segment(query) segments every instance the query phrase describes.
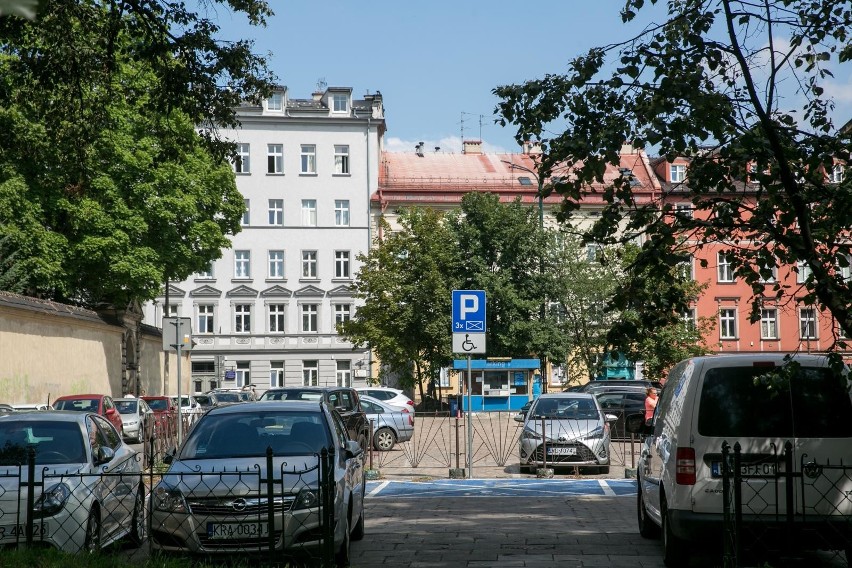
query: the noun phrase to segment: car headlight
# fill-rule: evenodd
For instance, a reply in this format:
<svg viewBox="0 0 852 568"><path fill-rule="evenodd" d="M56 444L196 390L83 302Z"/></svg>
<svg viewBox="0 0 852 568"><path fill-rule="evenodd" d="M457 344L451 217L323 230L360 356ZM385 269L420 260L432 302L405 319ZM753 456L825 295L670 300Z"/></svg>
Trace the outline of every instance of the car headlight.
<svg viewBox="0 0 852 568"><path fill-rule="evenodd" d="M583 438L586 439L599 439L603 437L604 431L604 427L600 426L588 432Z"/></svg>
<svg viewBox="0 0 852 568"><path fill-rule="evenodd" d="M529 428L524 428L524 429L521 435L521 439L538 440L542 439L542 435L538 433L534 430Z"/></svg>
<svg viewBox="0 0 852 568"><path fill-rule="evenodd" d="M38 500L34 504L34 517L39 518L53 515L60 511L71 494L71 489L62 482L51 487L42 493Z"/></svg>
<svg viewBox="0 0 852 568"><path fill-rule="evenodd" d="M185 499L180 490L166 486L162 485L156 487L153 493L153 509L168 512L185 512L188 510Z"/></svg>
<svg viewBox="0 0 852 568"><path fill-rule="evenodd" d="M317 507L319 503L318 491L308 488L303 488L299 492L293 505L293 510L305 509Z"/></svg>

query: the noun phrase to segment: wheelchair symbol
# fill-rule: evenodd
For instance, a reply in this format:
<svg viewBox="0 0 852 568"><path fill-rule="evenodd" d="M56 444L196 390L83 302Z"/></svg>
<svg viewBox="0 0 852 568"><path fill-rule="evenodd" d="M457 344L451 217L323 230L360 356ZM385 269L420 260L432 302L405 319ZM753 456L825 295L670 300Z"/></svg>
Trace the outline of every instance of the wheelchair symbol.
<svg viewBox="0 0 852 568"><path fill-rule="evenodd" d="M469 352L474 350L476 347L474 343L469 339L469 334L465 334L465 339L463 343L462 344L462 348L465 352Z"/></svg>

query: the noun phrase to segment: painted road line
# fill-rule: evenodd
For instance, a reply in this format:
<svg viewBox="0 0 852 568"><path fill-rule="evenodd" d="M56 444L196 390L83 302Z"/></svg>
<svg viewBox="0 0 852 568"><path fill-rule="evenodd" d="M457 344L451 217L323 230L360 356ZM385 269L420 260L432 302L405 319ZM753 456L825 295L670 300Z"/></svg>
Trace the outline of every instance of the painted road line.
<svg viewBox="0 0 852 568"><path fill-rule="evenodd" d="M376 495L380 493L390 482L391 481L386 481L376 484L375 488L374 488L366 494L371 497Z"/></svg>
<svg viewBox="0 0 852 568"><path fill-rule="evenodd" d="M481 497L498 496L517 497L546 496L563 497L567 495L620 496L636 494L636 480L600 480L594 479L582 480L510 479L493 479L491 480L435 480L426 482L420 481L385 481L368 483L368 496L378 498L408 497L414 498Z"/></svg>

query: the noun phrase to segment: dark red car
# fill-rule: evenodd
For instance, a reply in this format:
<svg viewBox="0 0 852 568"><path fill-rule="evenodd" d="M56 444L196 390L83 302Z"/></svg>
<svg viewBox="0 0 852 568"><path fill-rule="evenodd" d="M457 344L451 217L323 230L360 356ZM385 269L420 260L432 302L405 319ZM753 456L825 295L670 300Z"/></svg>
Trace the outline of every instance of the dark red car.
<svg viewBox="0 0 852 568"><path fill-rule="evenodd" d="M154 413L155 435L165 436L166 437L173 436L176 431L177 409L170 396L142 396L141 399L145 401Z"/></svg>
<svg viewBox="0 0 852 568"><path fill-rule="evenodd" d="M79 394L75 395L68 395L57 398L53 403L54 410L64 410L84 412L95 412L104 417L115 427L119 434L123 436L123 426L121 417L111 397L107 395L97 394Z"/></svg>

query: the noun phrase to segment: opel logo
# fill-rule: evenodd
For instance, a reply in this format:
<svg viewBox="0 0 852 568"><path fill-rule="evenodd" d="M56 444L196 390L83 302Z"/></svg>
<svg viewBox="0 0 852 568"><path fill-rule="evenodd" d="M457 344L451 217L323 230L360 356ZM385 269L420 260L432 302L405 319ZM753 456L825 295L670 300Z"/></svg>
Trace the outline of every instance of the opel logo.
<svg viewBox="0 0 852 568"><path fill-rule="evenodd" d="M247 504L246 500L242 498L238 498L232 502L232 507L235 511L239 512L243 511L247 508Z"/></svg>

